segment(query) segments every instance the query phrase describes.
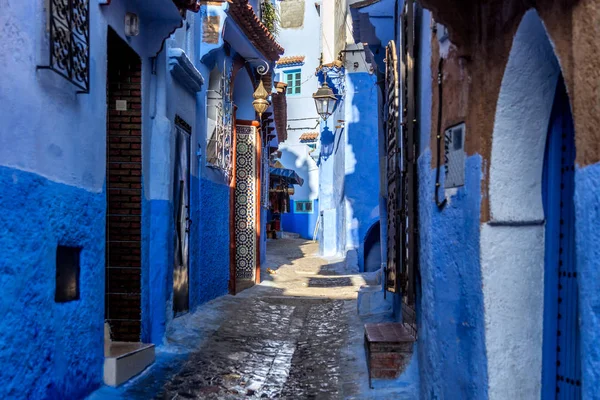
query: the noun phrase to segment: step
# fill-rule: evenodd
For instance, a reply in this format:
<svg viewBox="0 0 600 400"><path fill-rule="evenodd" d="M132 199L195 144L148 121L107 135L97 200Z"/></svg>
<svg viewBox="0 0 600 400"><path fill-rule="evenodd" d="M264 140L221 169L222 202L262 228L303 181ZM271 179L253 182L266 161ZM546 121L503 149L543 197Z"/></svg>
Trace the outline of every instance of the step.
<svg viewBox="0 0 600 400"><path fill-rule="evenodd" d="M301 236L297 233L287 232L281 232L281 238L286 239L299 239L300 237Z"/></svg>
<svg viewBox="0 0 600 400"><path fill-rule="evenodd" d="M411 328L402 323L376 323L372 324L365 324L365 346L369 375L369 386L372 387L371 378L382 379L396 379L405 371L412 357L413 347L416 340Z"/></svg>
<svg viewBox="0 0 600 400"><path fill-rule="evenodd" d="M127 342L106 342L105 347L104 376L104 381L106 385L116 387L127 381L141 372L154 362L155 358L155 348L154 344L137 343Z"/></svg>

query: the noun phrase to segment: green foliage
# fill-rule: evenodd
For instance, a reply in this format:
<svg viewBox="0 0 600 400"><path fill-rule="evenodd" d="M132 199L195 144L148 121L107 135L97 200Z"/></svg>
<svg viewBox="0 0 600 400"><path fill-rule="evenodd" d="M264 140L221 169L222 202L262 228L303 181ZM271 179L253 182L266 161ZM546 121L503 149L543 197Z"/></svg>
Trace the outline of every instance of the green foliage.
<svg viewBox="0 0 600 400"><path fill-rule="evenodd" d="M269 31L276 37L279 32L279 23L280 21L278 11L274 4L269 0L265 0L262 4L262 21Z"/></svg>

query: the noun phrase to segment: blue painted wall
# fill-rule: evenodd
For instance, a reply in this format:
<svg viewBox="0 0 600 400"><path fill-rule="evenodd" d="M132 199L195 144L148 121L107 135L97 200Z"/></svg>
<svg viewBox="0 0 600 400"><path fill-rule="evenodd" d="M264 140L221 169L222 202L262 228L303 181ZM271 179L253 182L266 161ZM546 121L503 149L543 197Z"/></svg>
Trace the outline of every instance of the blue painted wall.
<svg viewBox="0 0 600 400"><path fill-rule="evenodd" d="M194 274L194 286L198 286L192 304L198 305L227 293L229 278L229 186L219 184L207 179L202 179L200 185L200 208L201 212L200 221L200 252L201 258L198 272Z"/></svg>
<svg viewBox="0 0 600 400"><path fill-rule="evenodd" d="M451 197L443 210L439 211L434 201L435 171L431 167L431 153L427 149L418 160L419 186L419 202L420 250L419 255L421 286L418 309L419 342L418 346L422 397L433 399L438 398L482 399L487 398L487 364L485 348L483 301L479 260L479 223L481 192L481 156L467 157L464 187L459 188L457 194Z"/></svg>
<svg viewBox="0 0 600 400"><path fill-rule="evenodd" d="M582 394L583 398L597 398L598 386L600 379L600 349L597 345L600 341L600 270L597 265L600 258L600 248L598 244L600 240L600 193L598 189L600 185L600 164L595 164L581 168L576 168L575 179L575 210L576 232L576 251L579 291L579 304L581 335L581 351L583 387Z"/></svg>
<svg viewBox="0 0 600 400"><path fill-rule="evenodd" d="M318 211L319 203L317 199L313 201L313 213L294 213L295 207L294 200L290 200L290 208L292 211L281 215L281 222L282 230L286 232L294 232L299 234L303 239L312 240L318 217Z"/></svg>
<svg viewBox="0 0 600 400"><path fill-rule="evenodd" d="M379 220L379 158L379 108L380 100L376 74L371 74L364 72L348 73L346 83L347 91L346 114L345 118L347 141L345 152L344 177L343 185L347 211L346 220L347 240L346 247L358 249L359 270L364 270L364 243L367 233L371 226Z"/></svg>
<svg viewBox="0 0 600 400"><path fill-rule="evenodd" d="M82 398L102 382L104 302L104 221L105 194L51 181L36 174L7 167L0 167L0 241L2 245L2 256L0 260L0 314L0 398L27 398L44 399ZM80 263L80 300L65 303L55 303L56 247L60 245L82 248Z"/></svg>

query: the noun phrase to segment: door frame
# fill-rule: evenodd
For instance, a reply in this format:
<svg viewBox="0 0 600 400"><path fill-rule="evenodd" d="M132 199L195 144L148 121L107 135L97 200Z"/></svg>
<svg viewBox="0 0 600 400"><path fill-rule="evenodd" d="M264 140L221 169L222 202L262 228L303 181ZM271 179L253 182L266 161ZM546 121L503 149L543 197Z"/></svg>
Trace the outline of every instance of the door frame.
<svg viewBox="0 0 600 400"><path fill-rule="evenodd" d="M230 232L230 269L229 292L234 295L238 293L236 284L237 278L236 247L235 220L235 197L237 164L237 126L251 126L256 128L256 167L255 194L256 198L255 203L255 218L256 252L254 279L254 284L258 284L261 282L260 271L261 266L260 257L261 217L261 160L262 136L259 122L255 120L237 120L234 113L233 143L232 170L230 185L230 222L229 226Z"/></svg>

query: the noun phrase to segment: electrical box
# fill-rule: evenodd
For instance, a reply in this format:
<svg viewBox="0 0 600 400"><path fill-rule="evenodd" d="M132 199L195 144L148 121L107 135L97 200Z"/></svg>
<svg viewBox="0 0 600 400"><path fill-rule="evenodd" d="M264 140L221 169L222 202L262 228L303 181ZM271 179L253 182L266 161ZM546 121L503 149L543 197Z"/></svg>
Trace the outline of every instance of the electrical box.
<svg viewBox="0 0 600 400"><path fill-rule="evenodd" d="M465 159L466 159L464 147L465 143L465 124L462 123L446 129L444 137L445 153L445 182L444 186L446 189L451 188L456 188L464 185L465 179Z"/></svg>

